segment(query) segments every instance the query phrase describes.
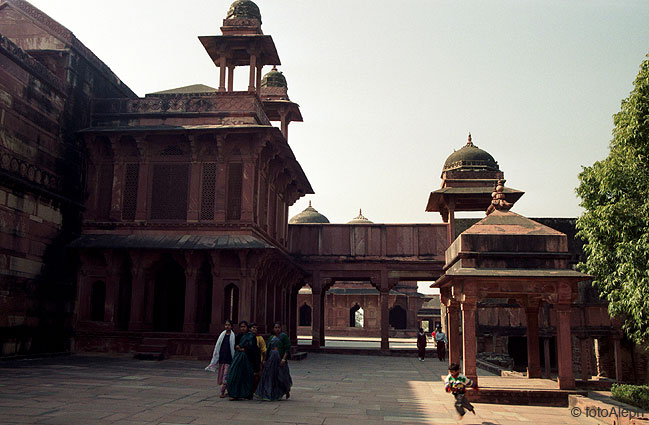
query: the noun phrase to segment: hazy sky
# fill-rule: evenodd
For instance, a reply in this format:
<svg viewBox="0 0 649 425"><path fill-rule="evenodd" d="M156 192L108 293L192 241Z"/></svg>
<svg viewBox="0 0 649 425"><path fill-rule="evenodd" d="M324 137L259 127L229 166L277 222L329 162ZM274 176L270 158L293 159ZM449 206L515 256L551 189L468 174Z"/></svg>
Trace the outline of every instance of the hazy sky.
<svg viewBox="0 0 649 425"><path fill-rule="evenodd" d="M289 142L317 194L301 199L290 210L291 217L305 208L308 200L333 222L345 222L355 217L362 206L364 215L374 222L440 222L439 214L424 212L429 192L440 187L441 168L447 156L464 145L470 130L474 144L492 154L505 174L508 186L527 192L513 210L528 217L571 217L581 213L574 193L580 168L606 156L611 135L613 114L619 111L621 99L627 97L645 54L649 51L649 1L543 0L536 1L330 0L258 0L265 34L273 36L288 83L290 99L300 104L304 122L290 124ZM166 0L30 0L36 6L68 28L139 95L200 82L217 88L219 75L196 36L218 35L230 1L189 0L182 2ZM246 72L241 68L234 86L246 87Z"/></svg>

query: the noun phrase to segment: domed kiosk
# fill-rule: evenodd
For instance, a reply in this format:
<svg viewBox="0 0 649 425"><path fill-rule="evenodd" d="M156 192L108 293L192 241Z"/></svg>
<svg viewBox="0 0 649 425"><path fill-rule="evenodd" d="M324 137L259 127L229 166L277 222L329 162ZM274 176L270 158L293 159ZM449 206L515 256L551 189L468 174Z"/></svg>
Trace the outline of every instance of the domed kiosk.
<svg viewBox="0 0 649 425"><path fill-rule="evenodd" d="M359 209L359 215L347 223L348 224L373 224L373 222L366 218L362 213L362 209Z"/></svg>
<svg viewBox="0 0 649 425"><path fill-rule="evenodd" d="M287 138L288 124L292 121L303 122L303 119L298 104L290 101L287 91L287 81L283 73L274 66L269 72L265 74L261 80L260 87L260 96L263 102L265 111L270 121L280 121L283 135Z"/></svg>
<svg viewBox="0 0 649 425"><path fill-rule="evenodd" d="M439 212L444 222L451 222L451 230L449 234L449 242L455 239L454 218L455 211L485 211L491 203L493 192L499 181L505 182L504 173L500 170L497 162L491 154L473 144L472 137L469 132L467 143L463 147L449 155L443 166L441 178L442 182L441 189L431 192L426 208L427 212ZM503 195L507 201L513 205L525 192L503 186Z"/></svg>
<svg viewBox="0 0 649 425"><path fill-rule="evenodd" d="M301 212L293 217L289 220L289 224L317 224L330 223L326 216L323 215L313 208L309 200L309 206Z"/></svg>

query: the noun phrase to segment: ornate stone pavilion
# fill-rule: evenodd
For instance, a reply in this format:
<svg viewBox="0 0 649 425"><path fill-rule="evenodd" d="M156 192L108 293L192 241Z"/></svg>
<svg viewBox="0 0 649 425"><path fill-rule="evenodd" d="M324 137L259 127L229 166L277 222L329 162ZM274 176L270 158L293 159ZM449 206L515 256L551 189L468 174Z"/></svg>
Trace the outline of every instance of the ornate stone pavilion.
<svg viewBox="0 0 649 425"><path fill-rule="evenodd" d="M288 253L287 208L305 194L314 192L286 140L289 121L302 121L297 105L288 99L286 80L274 67L280 63L272 37L262 34L260 10L250 1L233 2L221 29L223 35L198 37L221 73L218 90L198 85L149 94L144 98L123 98L96 100L93 104L92 125L81 131L89 156L87 179L88 196L83 224L83 235L70 245L80 253L76 326L77 349L153 351L161 343L173 354L202 354L203 344L222 328L225 319L257 321L263 333L272 321L293 322L297 292L307 273ZM233 91L234 68L240 66L250 67L248 91ZM263 66L274 66L262 79ZM271 125L271 120L281 121L281 130Z"/></svg>
<svg viewBox="0 0 649 425"><path fill-rule="evenodd" d="M381 336L381 350L389 350L389 336L406 334L425 320L438 321L432 307L416 291L416 281L436 281L442 295L441 319L450 337L452 361L463 351L465 373L475 376L476 352L510 353L534 376L558 370L560 387L572 387L574 377L605 373L622 380L646 374L646 360L624 341L618 323L608 317L606 305L588 289L587 278L571 270L580 253L572 221L560 219L531 220L497 209L479 223L454 218L458 211L487 211L496 185L505 177L492 156L469 141L449 156L443 168L441 188L431 193L425 210L440 213L444 223L379 224L360 215L346 224L331 223L311 206L288 222L288 206L313 191L287 140L289 123L303 120L298 105L288 97L286 77L277 69L281 62L271 35L262 34L260 9L250 0L237 0L231 5L218 35L198 37L218 71L218 88L197 84L138 97L68 30L23 0L0 1L0 270L0 341L3 355L65 351L160 352L207 357L225 318L256 320L264 333L275 320L283 321L295 342L299 323L311 323L313 348L326 346L325 332L365 332ZM496 193L498 205L513 205L524 193L502 185ZM247 68L246 90L234 91L235 68ZM297 294L302 287L310 288L311 296Z"/></svg>

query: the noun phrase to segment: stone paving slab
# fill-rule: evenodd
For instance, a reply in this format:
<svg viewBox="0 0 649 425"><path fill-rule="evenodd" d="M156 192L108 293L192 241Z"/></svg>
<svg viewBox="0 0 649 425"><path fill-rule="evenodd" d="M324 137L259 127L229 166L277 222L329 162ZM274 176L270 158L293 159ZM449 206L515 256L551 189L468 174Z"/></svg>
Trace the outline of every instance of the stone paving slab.
<svg viewBox="0 0 649 425"><path fill-rule="evenodd" d="M305 361L290 363L294 385L290 399L277 402L249 401L234 402L219 398L215 374L204 371L205 362L187 360L145 361L116 356L75 356L43 359L0 361L0 424L96 424L100 425L225 424L337 424L341 425L406 424L477 424L486 425L509 424L553 425L574 424L593 425L600 422L592 418L572 417L569 408L485 404L475 403L477 415L469 414L459 422L453 406L454 397L444 392L440 376L445 375L445 363L434 360L419 362L416 358L402 357L358 356L311 353Z"/></svg>

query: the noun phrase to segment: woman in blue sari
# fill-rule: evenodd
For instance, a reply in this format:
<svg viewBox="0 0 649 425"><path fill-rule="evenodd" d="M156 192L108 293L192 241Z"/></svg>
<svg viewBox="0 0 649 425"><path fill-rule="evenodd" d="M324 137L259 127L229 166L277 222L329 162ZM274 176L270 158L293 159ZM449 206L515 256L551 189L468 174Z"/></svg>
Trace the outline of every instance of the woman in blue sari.
<svg viewBox="0 0 649 425"><path fill-rule="evenodd" d="M249 331L248 322L244 320L239 323L239 327L240 333L236 335L235 344L235 354L228 372L227 389L230 396L230 400L236 400L244 398L251 399L253 394L254 371L258 369L258 364L260 360L260 354L258 349L255 335Z"/></svg>
<svg viewBox="0 0 649 425"><path fill-rule="evenodd" d="M289 367L287 361L290 349L290 341L286 333L282 332L281 323L275 322L273 329L273 333L268 340L267 351L267 357L257 389L256 395L265 400L273 401L281 399L285 394L287 399L290 397L290 391L292 384Z"/></svg>

